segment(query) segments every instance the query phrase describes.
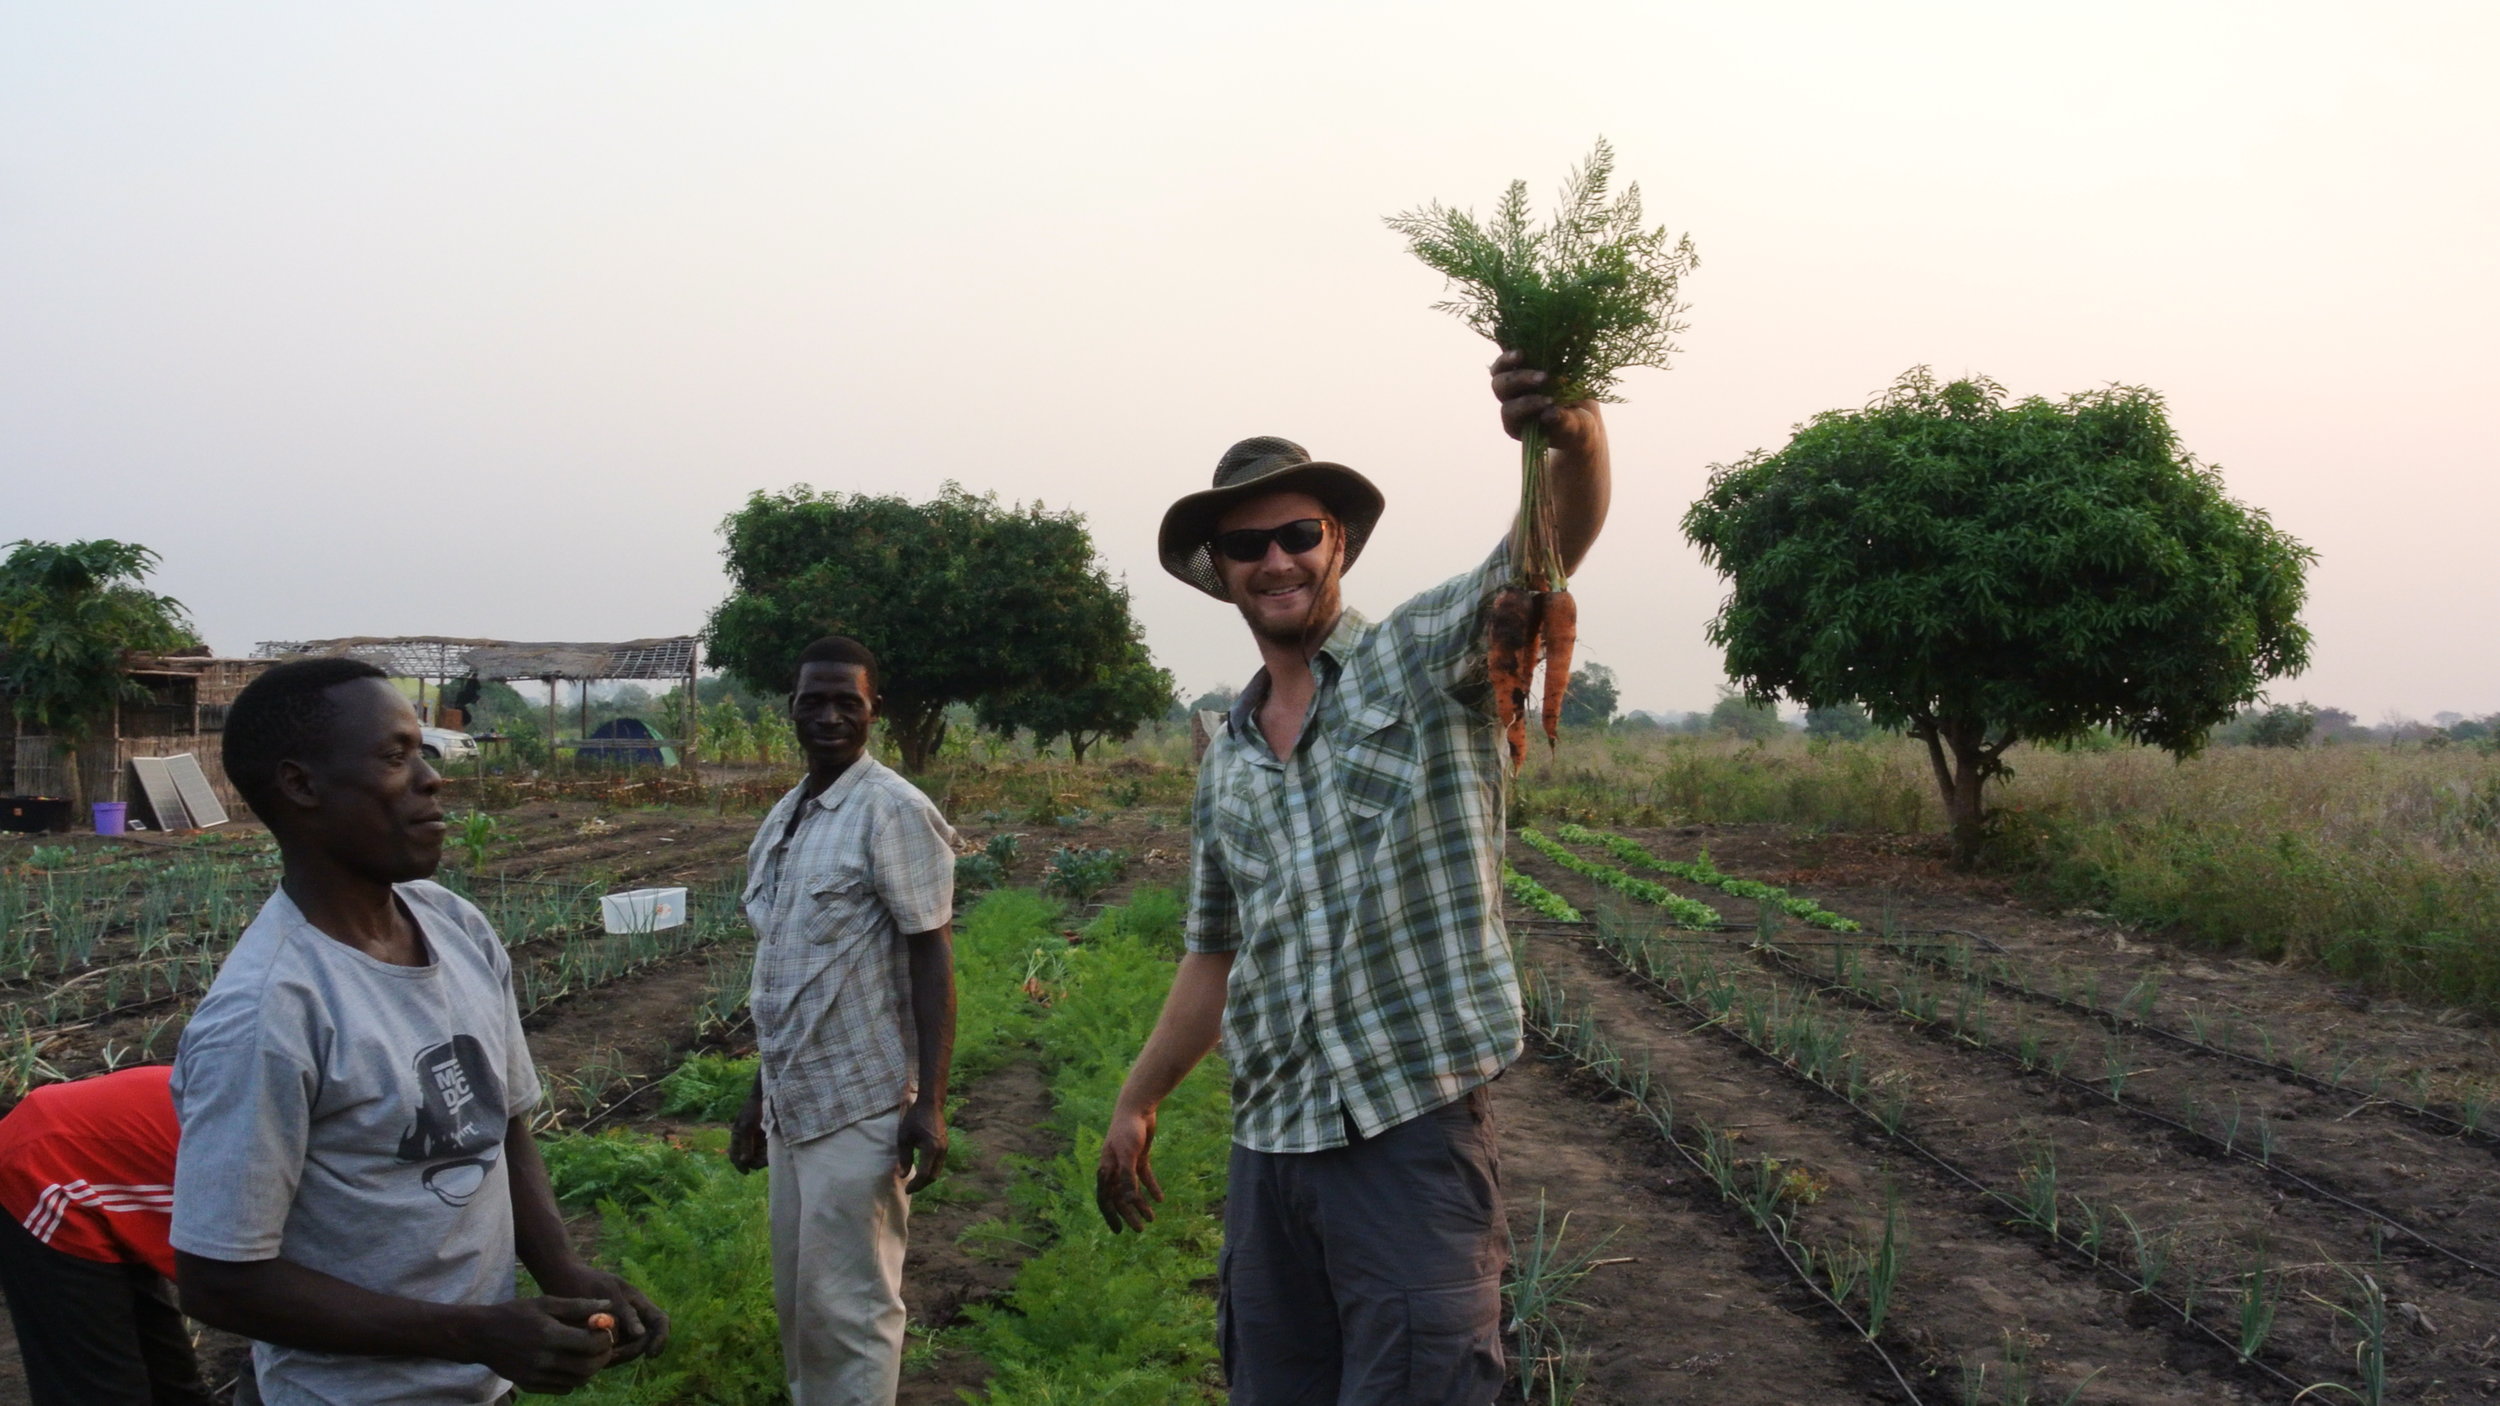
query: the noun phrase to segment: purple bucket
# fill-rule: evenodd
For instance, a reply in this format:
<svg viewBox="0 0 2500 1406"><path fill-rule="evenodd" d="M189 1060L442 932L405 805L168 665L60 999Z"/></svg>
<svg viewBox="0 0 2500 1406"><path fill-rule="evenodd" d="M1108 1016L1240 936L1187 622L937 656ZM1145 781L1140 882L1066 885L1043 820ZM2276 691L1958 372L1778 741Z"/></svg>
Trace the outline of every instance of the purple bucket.
<svg viewBox="0 0 2500 1406"><path fill-rule="evenodd" d="M94 802L91 807L93 818L94 832L99 835L119 835L126 832L128 803L116 801Z"/></svg>

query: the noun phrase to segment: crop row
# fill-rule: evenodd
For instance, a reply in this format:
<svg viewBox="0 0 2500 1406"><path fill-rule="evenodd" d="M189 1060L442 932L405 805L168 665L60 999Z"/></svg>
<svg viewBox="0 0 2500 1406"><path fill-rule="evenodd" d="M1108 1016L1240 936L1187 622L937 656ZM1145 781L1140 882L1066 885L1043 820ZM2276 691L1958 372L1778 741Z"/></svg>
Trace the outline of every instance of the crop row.
<svg viewBox="0 0 2500 1406"><path fill-rule="evenodd" d="M1585 1008L1575 1010L1542 970L1530 970L1524 985L1524 1018L1531 1032L1627 1100L1674 1154L1703 1176L1724 1202L1738 1210L1760 1232L1797 1283L1852 1331L1913 1405L1921 1401L1908 1375L1884 1346L1882 1335L1893 1306L1893 1291L1902 1265L1897 1204L1888 1204L1882 1230L1875 1242L1808 1244L1783 1212L1791 1187L1776 1159L1738 1158L1729 1133L1688 1112L1679 1118L1671 1090L1645 1066L1633 1067Z"/></svg>
<svg viewBox="0 0 2500 1406"><path fill-rule="evenodd" d="M1615 867L1587 860L1537 830L1524 828L1516 832L1519 839L1562 868L1581 875L1636 900L1657 907L1681 926L1698 928L1715 927L1722 921L1719 914L1708 906L1675 893L1660 884L1635 877Z"/></svg>
<svg viewBox="0 0 2500 1406"><path fill-rule="evenodd" d="M1672 861L1657 856L1629 837L1589 829L1572 822L1557 827L1560 839L1569 843L1602 847L1623 864L1665 873L1679 880L1778 910L1811 926L1847 933L1861 931L1861 924L1827 909L1812 900L1789 894L1786 890L1763 881L1732 876L1718 870L1704 847L1693 861Z"/></svg>
<svg viewBox="0 0 2500 1406"><path fill-rule="evenodd" d="M1505 892L1513 902L1545 918L1559 922L1576 923L1584 920L1578 909L1531 877L1504 863L1501 872Z"/></svg>
<svg viewBox="0 0 2500 1406"><path fill-rule="evenodd" d="M2366 1083L2353 1082L2364 1058L2340 1045L2317 1057L2297 1046L2279 1043L2265 1023L2190 1011L2183 1030L2155 1019L2162 987L2158 973L2140 978L2113 1002L2100 979L2057 969L2053 985L2043 985L2000 956L1981 968L1977 935L1957 932L1914 933L1894 930L1888 922L1881 931L1881 948L1891 956L1943 969L1961 979L1983 981L1992 990L2029 1002L2068 1011L2116 1033L2130 1034L2249 1067L2319 1092L2393 1110L2441 1133L2500 1143L2491 1115L2500 1105L2500 1091L2487 1085L2461 1090L2450 1108L2435 1106L2430 1071L2418 1068L2401 1080L2382 1067L2371 1072ZM1956 939L1942 946L1912 940L1923 936Z"/></svg>
<svg viewBox="0 0 2500 1406"><path fill-rule="evenodd" d="M2076 1261L2122 1282L2127 1290L2184 1330L2228 1349L2241 1365L2297 1392L2301 1385L2261 1359L2283 1294L2280 1271L2261 1244L2248 1260L2202 1278L2179 1268L2180 1230L2149 1231L2125 1208L2060 1191L2055 1152L2044 1143L2032 1146L2012 1185L1993 1185L1919 1136L1892 1072L1868 1069L1853 1048L1853 1028L1810 995L1785 1003L1735 980L1717 959L1651 940L1640 931L1600 918L1599 946L1634 979L1797 1080L1845 1104L1883 1137L2013 1216L2009 1223L2038 1233ZM2386 1293L2366 1267L2339 1265L2353 1292L2348 1302L2327 1306L2347 1318L2385 1323ZM2358 1387L2321 1386L2371 1401L2384 1377L2384 1332L2369 1340ZM2205 1290L2214 1281L2229 1290L2217 1304Z"/></svg>
<svg viewBox="0 0 2500 1406"><path fill-rule="evenodd" d="M1915 1031L1992 1057L2085 1098L2105 1102L2131 1117L2180 1135L2223 1160L2243 1163L2309 1198L2358 1215L2475 1274L2500 1279L2500 1272L2400 1215L2336 1187L2320 1173L2294 1170L2281 1153L2273 1125L2263 1118L2246 1127L2237 1107L2199 1106L2182 1119L2125 1092L2141 1052L2115 1033L2103 1043L2096 1077L2084 1078L2068 1073L2075 1051L2071 1045L2048 1045L2036 1028L2016 1024L2003 1039L1983 981L1967 980L1936 984L1912 978L1881 982L1844 953L1835 952L1838 979L1826 988L1863 1007L1898 1016ZM1754 948L1792 978L1810 983L1824 978L1798 954L1768 943Z"/></svg>

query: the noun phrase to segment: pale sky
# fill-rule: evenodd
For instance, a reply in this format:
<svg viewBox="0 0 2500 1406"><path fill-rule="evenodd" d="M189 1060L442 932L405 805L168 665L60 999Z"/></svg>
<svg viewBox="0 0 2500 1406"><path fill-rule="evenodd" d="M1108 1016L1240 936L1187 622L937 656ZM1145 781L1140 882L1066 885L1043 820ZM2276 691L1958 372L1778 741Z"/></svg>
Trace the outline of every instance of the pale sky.
<svg viewBox="0 0 2500 1406"><path fill-rule="evenodd" d="M1632 373L1615 408L1616 511L1581 576L1582 655L1619 671L1626 707L1707 708L1722 672L1700 632L1722 592L1677 527L1714 463L1773 446L1815 411L1860 405L1914 363L2052 396L2120 380L2162 390L2188 447L2323 558L2310 579L2316 666L2275 690L2379 717L2500 710L2491 546L2500 514L2488 413L2500 384L2498 6L2466 4L1115 5L146 4L0 1L0 537L144 541L213 645L372 632L600 640L695 630L724 591L715 525L751 491L798 483L929 497L943 480L1080 510L1185 690L1243 681L1256 661L1235 618L1160 572L1153 527L1237 437L1281 433L1372 475L1390 507L1348 596L1374 613L1481 557L1512 505L1517 462L1482 380L1492 349L1428 306L1441 290L1379 218L1431 199L1485 207L1514 176L1546 195L1602 132L1659 222L1692 234L1701 256L1678 367Z"/></svg>

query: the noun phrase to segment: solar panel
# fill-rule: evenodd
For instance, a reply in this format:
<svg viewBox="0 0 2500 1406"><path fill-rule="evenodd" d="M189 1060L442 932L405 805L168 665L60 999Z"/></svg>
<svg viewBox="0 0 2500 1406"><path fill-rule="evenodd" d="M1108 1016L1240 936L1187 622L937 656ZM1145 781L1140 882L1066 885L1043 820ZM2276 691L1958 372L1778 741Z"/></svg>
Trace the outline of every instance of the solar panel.
<svg viewBox="0 0 2500 1406"><path fill-rule="evenodd" d="M129 764L151 813L151 824L159 831L192 829L192 822L166 757L132 757Z"/></svg>
<svg viewBox="0 0 2500 1406"><path fill-rule="evenodd" d="M194 754L185 753L166 758L172 783L194 827L207 828L227 823L230 818Z"/></svg>

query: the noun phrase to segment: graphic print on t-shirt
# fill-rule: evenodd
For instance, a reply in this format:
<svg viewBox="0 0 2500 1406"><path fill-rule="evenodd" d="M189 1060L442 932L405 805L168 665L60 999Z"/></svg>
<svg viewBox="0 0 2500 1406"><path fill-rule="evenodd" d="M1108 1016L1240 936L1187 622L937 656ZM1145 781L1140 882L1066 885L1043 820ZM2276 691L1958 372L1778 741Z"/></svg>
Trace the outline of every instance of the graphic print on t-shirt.
<svg viewBox="0 0 2500 1406"><path fill-rule="evenodd" d="M464 1206L475 1194L500 1155L506 1122L502 1086L478 1039L464 1034L420 1052L415 1061L419 1090L419 1109L400 1142L397 1158L402 1163L427 1162L423 1184L448 1206Z"/></svg>

